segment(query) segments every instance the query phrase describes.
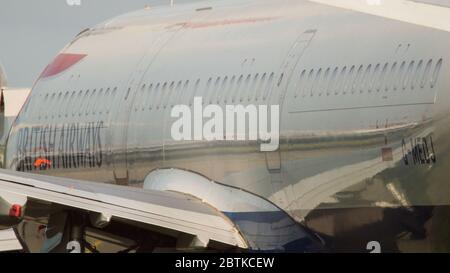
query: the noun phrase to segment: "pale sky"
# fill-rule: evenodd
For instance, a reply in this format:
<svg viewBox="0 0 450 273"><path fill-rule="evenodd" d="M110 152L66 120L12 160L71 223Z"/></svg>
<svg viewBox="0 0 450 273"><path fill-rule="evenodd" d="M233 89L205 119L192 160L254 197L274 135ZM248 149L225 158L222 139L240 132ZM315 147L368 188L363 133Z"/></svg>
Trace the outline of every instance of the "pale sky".
<svg viewBox="0 0 450 273"><path fill-rule="evenodd" d="M58 52L82 30L105 20L124 13L143 8L147 5L153 6L162 5L169 5L170 0L81 0L81 6L71 6L66 3L74 0L0 0L0 62L3 66L7 75L9 87L30 87L39 74ZM450 7L450 0L411 0L414 1ZM175 4L181 4L200 0L174 0Z"/></svg>
<svg viewBox="0 0 450 273"><path fill-rule="evenodd" d="M18 87L30 87L39 74L58 52L82 30L117 15L143 8L147 5L168 5L171 0L81 0L81 6L69 6L65 0L0 0L0 62L3 66L7 75L9 86ZM175 4L187 2L192 2L197 0L175 0Z"/></svg>

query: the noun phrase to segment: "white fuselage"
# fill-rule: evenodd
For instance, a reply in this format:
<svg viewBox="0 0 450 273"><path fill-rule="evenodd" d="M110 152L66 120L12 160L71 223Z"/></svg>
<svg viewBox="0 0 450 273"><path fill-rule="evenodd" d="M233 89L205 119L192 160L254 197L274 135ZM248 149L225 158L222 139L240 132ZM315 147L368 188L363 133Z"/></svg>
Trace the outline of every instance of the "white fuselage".
<svg viewBox="0 0 450 273"><path fill-rule="evenodd" d="M248 191L269 200L301 222L310 210L322 206L336 208L371 206L378 204L411 205L450 204L450 195L436 194L428 180L443 184L448 173L447 164L450 128L447 118L450 110L450 75L449 57L450 34L443 31L309 2L292 0L264 1L219 1L201 8L196 4L138 11L101 24L81 34L60 53L73 54L80 58L64 71L62 64L48 68L36 83L10 133L6 154L6 164L8 168L109 183L141 186L149 173L162 168L181 169L201 174L211 180ZM205 105L280 105L280 149L274 152L261 152L256 141L175 141L171 136L171 109L178 104L193 106L194 97L202 97ZM414 184L414 193L404 202L389 195L392 183L402 190ZM337 193L358 191L364 189L371 194L351 197L343 203ZM51 161L51 167L40 170L33 165L38 157ZM379 183L381 190L373 194L372 183Z"/></svg>

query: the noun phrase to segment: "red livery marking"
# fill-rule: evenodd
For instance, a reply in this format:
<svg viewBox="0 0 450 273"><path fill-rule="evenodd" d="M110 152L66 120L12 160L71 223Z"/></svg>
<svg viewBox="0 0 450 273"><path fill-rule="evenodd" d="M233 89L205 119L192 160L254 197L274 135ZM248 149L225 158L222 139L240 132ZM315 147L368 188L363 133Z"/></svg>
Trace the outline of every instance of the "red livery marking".
<svg viewBox="0 0 450 273"><path fill-rule="evenodd" d="M35 160L34 166L37 168L43 168L50 167L52 165L50 160L43 158L39 158Z"/></svg>
<svg viewBox="0 0 450 273"><path fill-rule="evenodd" d="M19 218L22 216L22 206L15 204L13 205L12 205L10 209L9 214L10 217Z"/></svg>
<svg viewBox="0 0 450 273"><path fill-rule="evenodd" d="M277 17L262 17L258 18L254 18L234 19L227 19L219 21L196 22L191 22L179 23L175 25L178 26L182 24L183 28L187 28L194 29L211 27L222 26L230 25L245 24L263 22L271 21L279 18ZM171 25L169 28L172 27Z"/></svg>
<svg viewBox="0 0 450 273"><path fill-rule="evenodd" d="M46 68L41 75L40 78L44 78L53 76L58 74L66 70L74 65L80 61L85 57L88 55L82 54L59 54Z"/></svg>

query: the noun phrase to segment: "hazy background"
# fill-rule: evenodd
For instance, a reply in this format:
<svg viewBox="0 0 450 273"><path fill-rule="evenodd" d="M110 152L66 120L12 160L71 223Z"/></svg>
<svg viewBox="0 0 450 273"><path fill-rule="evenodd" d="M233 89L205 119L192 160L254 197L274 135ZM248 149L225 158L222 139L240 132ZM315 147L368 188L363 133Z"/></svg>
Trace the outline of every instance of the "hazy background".
<svg viewBox="0 0 450 273"><path fill-rule="evenodd" d="M58 52L82 30L112 17L131 11L143 8L147 5L154 6L169 5L170 0L81 0L81 6L71 6L67 4L67 0L0 0L0 63L4 66L8 79L9 86L20 87L30 87L39 74ZM450 7L450 0L410 0L446 7ZM200 0L174 0L175 4L181 4Z"/></svg>
<svg viewBox="0 0 450 273"><path fill-rule="evenodd" d="M146 6L169 5L170 0L81 0L81 6L69 6L65 0L0 0L0 62L3 66L7 75L9 86L20 87L30 87L37 77L56 54L82 30L112 17L131 11L144 8ZM195 1L197 0L174 0L175 4Z"/></svg>

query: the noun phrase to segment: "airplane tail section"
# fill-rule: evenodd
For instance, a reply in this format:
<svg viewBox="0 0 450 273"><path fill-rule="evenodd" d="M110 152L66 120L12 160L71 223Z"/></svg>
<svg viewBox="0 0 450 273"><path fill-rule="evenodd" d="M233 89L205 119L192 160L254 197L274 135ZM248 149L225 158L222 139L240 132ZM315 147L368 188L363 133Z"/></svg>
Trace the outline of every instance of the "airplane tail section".
<svg viewBox="0 0 450 273"><path fill-rule="evenodd" d="M6 75L2 66L0 62L0 139L4 139L5 129L5 110L4 89L6 89L7 84Z"/></svg>
<svg viewBox="0 0 450 273"><path fill-rule="evenodd" d="M4 71L3 67L0 62L0 89L3 90L7 85L6 73Z"/></svg>
<svg viewBox="0 0 450 273"><path fill-rule="evenodd" d="M12 124L26 100L31 90L30 88L11 88L8 84L6 74L4 68L0 62L0 168L3 164L3 160L1 151L6 143L6 139Z"/></svg>

